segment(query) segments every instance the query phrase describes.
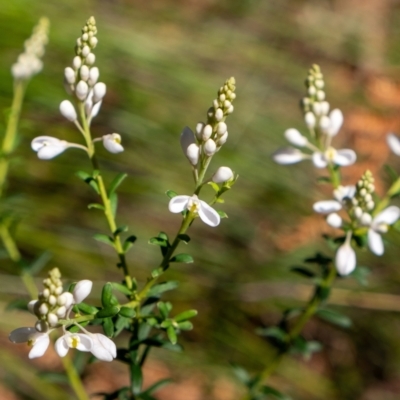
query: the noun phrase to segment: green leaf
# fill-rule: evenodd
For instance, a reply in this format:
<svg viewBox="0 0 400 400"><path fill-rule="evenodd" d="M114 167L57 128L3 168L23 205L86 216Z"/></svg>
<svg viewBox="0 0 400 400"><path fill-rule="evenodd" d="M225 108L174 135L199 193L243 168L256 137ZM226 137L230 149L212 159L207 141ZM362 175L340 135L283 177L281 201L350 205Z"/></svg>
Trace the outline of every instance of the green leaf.
<svg viewBox="0 0 400 400"><path fill-rule="evenodd" d="M164 379L163 379L157 382L152 385L144 392L141 394L151 394L155 392L165 386L171 382L172 382L172 379L168 378Z"/></svg>
<svg viewBox="0 0 400 400"><path fill-rule="evenodd" d="M167 190L166 193L167 197L168 196L171 200L172 198L177 196L177 193L171 190Z"/></svg>
<svg viewBox="0 0 400 400"><path fill-rule="evenodd" d="M169 247L169 244L167 240L162 238L156 237L154 237L150 239L148 243L150 244L157 245L158 245L162 247Z"/></svg>
<svg viewBox="0 0 400 400"><path fill-rule="evenodd" d="M103 330L106 336L110 338L113 337L114 333L114 325L111 317L108 318L104 318L103 321Z"/></svg>
<svg viewBox="0 0 400 400"><path fill-rule="evenodd" d="M198 314L197 310L187 310L177 315L174 319L177 322L185 321L194 317L198 315Z"/></svg>
<svg viewBox="0 0 400 400"><path fill-rule="evenodd" d="M187 244L188 243L189 243L191 239L190 238L187 234L179 234L178 237L180 240Z"/></svg>
<svg viewBox="0 0 400 400"><path fill-rule="evenodd" d="M217 212L221 218L228 218L228 216L224 211L218 210L217 211Z"/></svg>
<svg viewBox="0 0 400 400"><path fill-rule="evenodd" d="M392 184L394 182L397 180L398 176L397 172L390 166L385 164L384 167L385 171L388 175Z"/></svg>
<svg viewBox="0 0 400 400"><path fill-rule="evenodd" d="M291 271L297 273L301 275L309 278L314 277L315 277L315 273L312 271L304 267L300 266L296 266L291 268Z"/></svg>
<svg viewBox="0 0 400 400"><path fill-rule="evenodd" d="M168 235L164 232L162 231L161 230L157 236L158 238L163 239L167 241L169 241Z"/></svg>
<svg viewBox="0 0 400 400"><path fill-rule="evenodd" d="M218 193L220 189L219 186L219 185L212 181L208 182L208 186L209 184L217 194Z"/></svg>
<svg viewBox="0 0 400 400"><path fill-rule="evenodd" d="M105 210L105 207L103 205L96 203L92 203L88 205L89 210L90 209L94 208L96 209Z"/></svg>
<svg viewBox="0 0 400 400"><path fill-rule="evenodd" d="M177 342L177 336L174 328L172 325L168 327L166 332L167 332L168 339L169 339L172 344L176 344Z"/></svg>
<svg viewBox="0 0 400 400"><path fill-rule="evenodd" d="M157 303L158 308L160 312L163 317L163 318L167 318L169 314L172 309L172 304L169 302L163 302L161 301Z"/></svg>
<svg viewBox="0 0 400 400"><path fill-rule="evenodd" d="M187 254L182 253L173 257L168 261L172 262L187 263L192 263L194 262L193 257Z"/></svg>
<svg viewBox="0 0 400 400"><path fill-rule="evenodd" d="M157 296L167 291L173 290L177 288L179 286L179 282L177 281L167 281L169 282L164 282L156 285L151 288L148 293L147 297Z"/></svg>
<svg viewBox="0 0 400 400"><path fill-rule="evenodd" d="M261 390L260 390L262 394L270 395L274 396L276 399L281 400L290 400L292 399L288 396L269 386L262 386Z"/></svg>
<svg viewBox="0 0 400 400"><path fill-rule="evenodd" d="M114 305L116 304L112 304L112 296L113 298L112 289L112 284L109 282L103 286L101 300L103 307L108 307Z"/></svg>
<svg viewBox="0 0 400 400"><path fill-rule="evenodd" d="M280 341L284 341L286 338L287 333L282 329L276 326L272 326L274 327L264 328L260 328L256 329L256 333L261 336L264 336L274 338L279 340Z"/></svg>
<svg viewBox="0 0 400 400"><path fill-rule="evenodd" d="M118 313L124 317L129 318L133 318L136 314L135 310L133 308L127 307L121 307Z"/></svg>
<svg viewBox="0 0 400 400"><path fill-rule="evenodd" d="M330 184L331 182L331 178L323 176L324 177L319 177L317 178L317 182L323 184Z"/></svg>
<svg viewBox="0 0 400 400"><path fill-rule="evenodd" d="M100 194L100 191L97 183L94 177L85 172L81 171L77 171L76 175L90 186L99 194Z"/></svg>
<svg viewBox="0 0 400 400"><path fill-rule="evenodd" d="M132 235L125 239L123 246L123 249L125 253L127 253L129 249L130 249L137 239L136 236Z"/></svg>
<svg viewBox="0 0 400 400"><path fill-rule="evenodd" d="M178 323L179 330L180 329L186 331L192 330L193 328L193 324L189 321L185 321Z"/></svg>
<svg viewBox="0 0 400 400"><path fill-rule="evenodd" d="M321 253L317 252L315 256L305 259L304 261L308 263L314 263L320 265L327 265L332 262L332 258L326 256Z"/></svg>
<svg viewBox="0 0 400 400"><path fill-rule="evenodd" d="M115 331L114 336L118 336L122 331L122 330L130 328L131 320L132 319L124 317L120 315L119 315L114 325Z"/></svg>
<svg viewBox="0 0 400 400"><path fill-rule="evenodd" d="M352 324L352 322L350 318L346 316L335 311L325 309L321 309L316 312L317 316L322 319L335 325L345 328L349 328Z"/></svg>
<svg viewBox="0 0 400 400"><path fill-rule="evenodd" d="M115 217L116 215L117 210L118 206L118 197L116 193L117 192L112 192L109 197L110 205L113 216Z"/></svg>
<svg viewBox="0 0 400 400"><path fill-rule="evenodd" d="M327 299L329 297L331 290L331 288L326 286L318 286L317 290L317 294L319 298L323 301Z"/></svg>
<svg viewBox="0 0 400 400"><path fill-rule="evenodd" d="M119 307L115 306L108 306L110 307L106 307L101 310L97 312L96 317L99 318L106 318L115 316L120 311Z"/></svg>
<svg viewBox="0 0 400 400"><path fill-rule="evenodd" d="M132 294L132 291L125 286L125 285L113 282L114 283L111 283L113 289L117 290L122 293L129 296L130 295Z"/></svg>
<svg viewBox="0 0 400 400"><path fill-rule="evenodd" d="M111 246L114 247L114 240L110 236L103 234L96 234L92 237L96 240L102 242Z"/></svg>
<svg viewBox="0 0 400 400"><path fill-rule="evenodd" d="M246 386L247 386L251 379L250 375L247 370L240 366L236 364L232 363L231 366L232 364L233 371L236 376L238 380Z"/></svg>
<svg viewBox="0 0 400 400"><path fill-rule="evenodd" d="M128 231L128 229L129 229L127 225L123 225L123 226L117 228L113 234L114 237L118 236L120 233Z"/></svg>
<svg viewBox="0 0 400 400"><path fill-rule="evenodd" d="M98 312L98 308L95 307L87 304L85 303L80 303L75 305L76 308L77 306L78 311L89 315L95 314Z"/></svg>
<svg viewBox="0 0 400 400"><path fill-rule="evenodd" d="M14 309L22 310L26 311L27 309L28 304L28 300L22 299L16 299L8 303L5 309L7 311L16 310Z"/></svg>
<svg viewBox="0 0 400 400"><path fill-rule="evenodd" d="M119 186L128 175L125 173L119 173L113 180L110 185L110 187L108 193L109 197L114 193Z"/></svg>
<svg viewBox="0 0 400 400"><path fill-rule="evenodd" d="M132 362L131 369L131 389L134 395L138 395L141 391L143 380L143 376L141 366L137 364L133 363Z"/></svg>

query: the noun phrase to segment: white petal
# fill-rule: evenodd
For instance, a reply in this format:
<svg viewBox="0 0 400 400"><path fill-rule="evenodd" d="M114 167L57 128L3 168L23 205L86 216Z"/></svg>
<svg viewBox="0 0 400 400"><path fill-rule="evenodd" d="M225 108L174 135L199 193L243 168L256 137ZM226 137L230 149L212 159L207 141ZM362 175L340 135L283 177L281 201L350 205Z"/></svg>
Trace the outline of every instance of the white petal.
<svg viewBox="0 0 400 400"><path fill-rule="evenodd" d="M212 181L216 183L220 183L225 182L229 180L233 177L233 173L231 169L228 167L220 167L214 174L212 177Z"/></svg>
<svg viewBox="0 0 400 400"><path fill-rule="evenodd" d="M93 105L91 109L90 117L93 118L98 115L100 109L102 104L102 101L100 101Z"/></svg>
<svg viewBox="0 0 400 400"><path fill-rule="evenodd" d="M64 292L63 295L65 298L65 302L64 306L68 309L74 302L74 299L72 293L66 292Z"/></svg>
<svg viewBox="0 0 400 400"><path fill-rule="evenodd" d="M328 200L326 201L321 201L314 203L313 208L315 212L322 213L331 213L337 211L339 211L342 207L342 206L338 201L334 200Z"/></svg>
<svg viewBox="0 0 400 400"><path fill-rule="evenodd" d="M91 350L93 346L93 342L89 335L85 334L75 334L73 335L79 336L80 340L76 348L81 351L87 352Z"/></svg>
<svg viewBox="0 0 400 400"><path fill-rule="evenodd" d="M356 191L356 187L354 186L350 185L348 186L340 186L336 189L334 191L334 196L339 202L343 202L346 199L352 199L354 196Z"/></svg>
<svg viewBox="0 0 400 400"><path fill-rule="evenodd" d="M100 334L92 334L91 336L93 343L92 347L91 352L94 356L100 360L105 361L112 361L116 357L117 353L116 346L114 342L110 339L104 335Z"/></svg>
<svg viewBox="0 0 400 400"><path fill-rule="evenodd" d="M183 130L180 137L180 142L182 150L185 155L187 154L187 150L190 145L196 142L194 134L190 128L186 126Z"/></svg>
<svg viewBox="0 0 400 400"><path fill-rule="evenodd" d="M37 336L34 343L32 348L29 354L29 358L31 359L43 356L43 355L46 351L50 343L50 339L48 334L40 334L40 336Z"/></svg>
<svg viewBox="0 0 400 400"><path fill-rule="evenodd" d="M45 145L40 149L38 150L37 154L39 159L45 160L49 160L52 159L65 151L67 147L66 145Z"/></svg>
<svg viewBox="0 0 400 400"><path fill-rule="evenodd" d="M28 308L29 312L32 312L30 313L35 314L35 305L38 304L38 300L31 300L28 304Z"/></svg>
<svg viewBox="0 0 400 400"><path fill-rule="evenodd" d="M335 262L336 268L339 274L343 276L351 273L355 269L356 265L356 255L354 251L350 245L346 241L337 251L335 258Z"/></svg>
<svg viewBox="0 0 400 400"><path fill-rule="evenodd" d="M12 331L9 336L9 340L14 343L25 343L29 341L32 336L38 332L35 328L31 327L21 327L23 328L19 328Z"/></svg>
<svg viewBox="0 0 400 400"><path fill-rule="evenodd" d="M332 213L328 215L326 220L328 224L332 227L336 228L340 228L342 225L342 218L336 213Z"/></svg>
<svg viewBox="0 0 400 400"><path fill-rule="evenodd" d="M371 251L375 254L379 256L383 254L384 252L384 248L382 239L380 234L376 232L372 229L368 229L368 245Z"/></svg>
<svg viewBox="0 0 400 400"><path fill-rule="evenodd" d="M282 165L293 164L301 161L305 158L305 154L304 154L299 150L294 148L288 147L289 148L285 148L277 150L272 156L273 160L277 163Z"/></svg>
<svg viewBox="0 0 400 400"><path fill-rule="evenodd" d="M173 213L179 213L186 209L186 207L191 196L181 195L180 196L176 196L171 199L169 203L169 211Z"/></svg>
<svg viewBox="0 0 400 400"><path fill-rule="evenodd" d="M396 206L390 206L385 209L378 214L373 220L373 225L377 225L383 223L390 225L394 224L400 217L400 208Z"/></svg>
<svg viewBox="0 0 400 400"><path fill-rule="evenodd" d="M307 145L308 141L307 138L302 135L301 134L297 129L291 128L285 131L284 135L287 140L292 144L296 146L302 147Z"/></svg>
<svg viewBox="0 0 400 400"><path fill-rule="evenodd" d="M68 353L69 347L65 339L65 336L67 335L62 335L55 343L55 349L57 353L60 357L64 357Z"/></svg>
<svg viewBox="0 0 400 400"><path fill-rule="evenodd" d="M343 116L342 112L338 109L333 109L329 115L329 117L331 122L329 127L326 132L329 136L335 136L339 131L343 123Z"/></svg>
<svg viewBox="0 0 400 400"><path fill-rule="evenodd" d="M31 143L31 148L36 152L42 148L45 144L54 145L59 145L61 141L60 139L54 137L48 136L39 136L35 138L34 138Z"/></svg>
<svg viewBox="0 0 400 400"><path fill-rule="evenodd" d="M353 150L349 149L340 149L342 150L337 150L337 152L333 160L334 163L341 166L348 166L354 164L356 160L356 154Z"/></svg>
<svg viewBox="0 0 400 400"><path fill-rule="evenodd" d="M73 291L73 296L75 304L76 303L81 303L90 293L92 289L93 284L92 281L88 280L82 280L78 282L77 283Z"/></svg>
<svg viewBox="0 0 400 400"><path fill-rule="evenodd" d="M210 226L214 227L220 224L220 217L218 213L210 206L205 202L199 199L200 205L198 212L200 217L203 222Z"/></svg>
<svg viewBox="0 0 400 400"><path fill-rule="evenodd" d="M319 152L314 152L312 156L312 160L315 167L320 168L325 168L328 164L325 157L323 153Z"/></svg>
<svg viewBox="0 0 400 400"><path fill-rule="evenodd" d="M123 146L119 143L121 143L121 137L120 135L116 133L111 133L113 134L104 135L102 139L103 139L103 144L106 149L111 153L115 154L124 151L124 150Z"/></svg>
<svg viewBox="0 0 400 400"><path fill-rule="evenodd" d="M392 152L398 156L400 156L400 140L397 136L392 133L389 133L387 137L387 143Z"/></svg>

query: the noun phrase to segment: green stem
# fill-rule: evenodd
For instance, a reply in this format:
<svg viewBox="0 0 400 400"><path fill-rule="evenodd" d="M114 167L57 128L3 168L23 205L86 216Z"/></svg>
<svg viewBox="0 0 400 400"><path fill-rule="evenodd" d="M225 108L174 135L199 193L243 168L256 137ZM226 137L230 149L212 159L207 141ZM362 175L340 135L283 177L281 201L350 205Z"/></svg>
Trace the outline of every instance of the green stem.
<svg viewBox="0 0 400 400"><path fill-rule="evenodd" d="M76 370L68 354L66 356L61 358L63 365L68 377L70 384L76 395L79 400L89 400L89 397L86 392L79 375Z"/></svg>
<svg viewBox="0 0 400 400"><path fill-rule="evenodd" d="M117 226L111 205L111 202L106 190L103 178L102 178L97 160L95 155L95 151L91 136L90 128L85 114L84 103L79 103L79 110L83 128L83 133L88 149L88 153L92 163L93 168L96 172L94 178L97 182L104 209L104 213L114 240L114 247L118 255L120 261L118 266L122 268L124 274L126 285L131 290L133 286L132 279L129 273L121 240L120 235L116 234Z"/></svg>
<svg viewBox="0 0 400 400"><path fill-rule="evenodd" d="M373 215L377 214L388 206L393 196L400 191L400 177L391 185L386 194L381 200L374 211Z"/></svg>
<svg viewBox="0 0 400 400"><path fill-rule="evenodd" d="M341 182L340 176L339 169L334 167L333 165L329 164L328 167L328 169L333 187L336 189L340 186Z"/></svg>

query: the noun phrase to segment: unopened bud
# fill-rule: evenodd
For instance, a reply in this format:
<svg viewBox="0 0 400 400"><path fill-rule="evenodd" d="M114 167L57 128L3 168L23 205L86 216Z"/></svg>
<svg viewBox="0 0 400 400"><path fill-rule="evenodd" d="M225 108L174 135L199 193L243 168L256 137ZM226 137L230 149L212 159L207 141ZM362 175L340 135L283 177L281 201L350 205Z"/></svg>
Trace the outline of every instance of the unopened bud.
<svg viewBox="0 0 400 400"><path fill-rule="evenodd" d="M222 135L227 131L227 126L225 122L219 122L217 126L217 134L221 136Z"/></svg>
<svg viewBox="0 0 400 400"><path fill-rule="evenodd" d="M66 312L66 308L65 306L61 306L61 308L60 306L56 312L56 315L60 318L66 317L65 316Z"/></svg>
<svg viewBox="0 0 400 400"><path fill-rule="evenodd" d="M67 82L67 83L71 84L75 83L76 78L75 73L75 71L70 67L66 67L64 71L64 75Z"/></svg>
<svg viewBox="0 0 400 400"><path fill-rule="evenodd" d="M84 101L87 97L89 89L87 83L81 80L78 83L75 90L76 95L79 100Z"/></svg>
<svg viewBox="0 0 400 400"><path fill-rule="evenodd" d="M100 82L96 83L93 89L93 102L96 103L102 100L106 93L106 86L104 83Z"/></svg>
<svg viewBox="0 0 400 400"><path fill-rule="evenodd" d="M204 145L203 147L204 151L205 154L210 157L211 156L216 152L216 144L213 139L208 139Z"/></svg>
<svg viewBox="0 0 400 400"><path fill-rule="evenodd" d="M94 53L89 53L85 59L86 64L89 65L89 66L94 64L96 58Z"/></svg>
<svg viewBox="0 0 400 400"><path fill-rule="evenodd" d="M80 77L82 80L87 81L89 77L89 69L87 65L83 65L80 69L79 74L80 72Z"/></svg>
<svg viewBox="0 0 400 400"><path fill-rule="evenodd" d="M234 106L232 105L231 105L226 109L226 113L228 114L232 114L234 110Z"/></svg>
<svg viewBox="0 0 400 400"><path fill-rule="evenodd" d="M368 213L363 213L360 219L361 224L368 226L371 224L372 220L372 216Z"/></svg>
<svg viewBox="0 0 400 400"><path fill-rule="evenodd" d="M63 100L65 101L62 101L59 107L61 114L67 119L73 122L77 120L77 114L75 109L72 103L68 100Z"/></svg>
<svg viewBox="0 0 400 400"><path fill-rule="evenodd" d="M195 132L196 134L196 136L198 140L202 140L202 134L205 124L203 122L199 122L196 126Z"/></svg>
<svg viewBox="0 0 400 400"><path fill-rule="evenodd" d="M202 137L203 141L206 141L211 137L212 133L212 126L208 124L203 128Z"/></svg>
<svg viewBox="0 0 400 400"><path fill-rule="evenodd" d="M95 48L98 42L98 39L96 37L92 36L89 40L89 44L93 50Z"/></svg>
<svg viewBox="0 0 400 400"><path fill-rule="evenodd" d="M87 57L90 52L90 50L89 46L85 45L82 50L82 53L81 53L83 57Z"/></svg>
<svg viewBox="0 0 400 400"><path fill-rule="evenodd" d="M325 98L325 92L321 90L318 90L316 94L316 96L319 101L323 101Z"/></svg>
<svg viewBox="0 0 400 400"><path fill-rule="evenodd" d="M56 297L54 295L50 295L49 299L48 300L49 304L52 306L56 305L57 301Z"/></svg>
<svg viewBox="0 0 400 400"><path fill-rule="evenodd" d="M221 108L217 108L215 112L215 117L216 121L220 121L222 120L224 115L223 116L223 112Z"/></svg>
<svg viewBox="0 0 400 400"><path fill-rule="evenodd" d="M308 128L312 129L314 128L316 124L316 120L315 115L311 112L310 111L306 113L304 117L305 121L306 124Z"/></svg>
<svg viewBox="0 0 400 400"><path fill-rule="evenodd" d="M80 68L82 64L82 61L80 57L79 56L75 56L72 63L74 69L76 70Z"/></svg>
<svg viewBox="0 0 400 400"><path fill-rule="evenodd" d="M46 315L48 313L49 309L47 304L46 303L42 303L39 308L38 310L41 315Z"/></svg>
<svg viewBox="0 0 400 400"><path fill-rule="evenodd" d="M220 183L225 182L229 180L233 177L233 173L231 169L228 167L220 167L215 173L212 177L212 181L216 183Z"/></svg>
<svg viewBox="0 0 400 400"><path fill-rule="evenodd" d="M325 130L329 128L331 123L330 118L327 116L325 115L321 117L319 121L319 127L323 130Z"/></svg>
<svg viewBox="0 0 400 400"><path fill-rule="evenodd" d="M57 324L58 322L58 317L53 313L49 313L47 317L47 320L50 326L53 326Z"/></svg>
<svg viewBox="0 0 400 400"><path fill-rule="evenodd" d="M94 86L97 82L99 77L99 70L97 67L93 67L90 69L89 76L89 81L88 81L90 86Z"/></svg>
<svg viewBox="0 0 400 400"><path fill-rule="evenodd" d="M228 131L227 131L217 140L217 144L219 147L226 143L228 136Z"/></svg>
<svg viewBox="0 0 400 400"><path fill-rule="evenodd" d="M199 158L200 150L198 145L194 143L193 143L189 145L186 150L186 155L190 163L194 166L196 166L198 162Z"/></svg>

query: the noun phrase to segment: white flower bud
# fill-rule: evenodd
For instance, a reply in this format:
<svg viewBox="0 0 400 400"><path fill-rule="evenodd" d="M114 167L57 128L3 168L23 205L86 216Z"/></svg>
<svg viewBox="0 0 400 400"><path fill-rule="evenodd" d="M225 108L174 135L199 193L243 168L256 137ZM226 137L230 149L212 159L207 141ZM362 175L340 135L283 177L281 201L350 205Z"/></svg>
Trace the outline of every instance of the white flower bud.
<svg viewBox="0 0 400 400"><path fill-rule="evenodd" d="M219 95L219 100L220 102L224 102L226 98L226 95L223 93Z"/></svg>
<svg viewBox="0 0 400 400"><path fill-rule="evenodd" d="M82 33L81 40L85 42L89 39L89 37L87 33L84 33L83 35Z"/></svg>
<svg viewBox="0 0 400 400"><path fill-rule="evenodd" d="M297 129L291 128L285 131L284 135L287 140L292 144L296 146L302 147L307 145L308 141L307 138L300 134L300 133Z"/></svg>
<svg viewBox="0 0 400 400"><path fill-rule="evenodd" d="M88 280L81 280L76 284L72 294L73 294L74 302L77 303L81 303L90 293L92 289L93 284L92 281Z"/></svg>
<svg viewBox="0 0 400 400"><path fill-rule="evenodd" d="M225 182L229 180L233 177L233 173L231 169L228 167L220 167L214 174L212 177L212 181L216 183L220 183Z"/></svg>
<svg viewBox="0 0 400 400"><path fill-rule="evenodd" d="M80 80L77 85L75 91L75 93L77 97L79 100L84 101L87 97L89 90L87 83L81 80Z"/></svg>
<svg viewBox="0 0 400 400"><path fill-rule="evenodd" d="M371 224L372 220L372 216L368 213L364 212L361 217L360 219L360 223L366 226L369 226Z"/></svg>
<svg viewBox="0 0 400 400"><path fill-rule="evenodd" d="M52 306L56 305L57 301L56 297L54 295L50 295L49 299L48 300L49 304Z"/></svg>
<svg viewBox="0 0 400 400"><path fill-rule="evenodd" d="M33 314L35 314L35 309L38 307L34 307L38 304L38 300L31 300L28 304L27 308L29 309L27 310Z"/></svg>
<svg viewBox="0 0 400 400"><path fill-rule="evenodd" d="M93 36L93 37L90 38L89 43L89 44L93 50L95 48L98 42L98 39L97 38Z"/></svg>
<svg viewBox="0 0 400 400"><path fill-rule="evenodd" d="M229 100L225 100L224 103L224 108L228 109L229 108L231 107L231 102Z"/></svg>
<svg viewBox="0 0 400 400"><path fill-rule="evenodd" d="M77 120L77 114L75 109L72 103L68 100L65 100L60 103L60 107L59 108L62 115L68 120L73 122Z"/></svg>
<svg viewBox="0 0 400 400"><path fill-rule="evenodd" d="M87 57L90 52L90 50L89 46L85 45L82 50L82 53L81 53L83 57Z"/></svg>
<svg viewBox="0 0 400 400"><path fill-rule="evenodd" d="M346 240L343 245L339 247L339 248L336 254L335 259L336 268L340 275L347 275L351 273L355 269L356 265L356 255L354 251L350 245Z"/></svg>
<svg viewBox="0 0 400 400"><path fill-rule="evenodd" d="M219 122L217 126L217 134L221 136L227 131L227 126L225 122Z"/></svg>
<svg viewBox="0 0 400 400"><path fill-rule="evenodd" d="M217 140L217 144L219 147L226 143L228 137L228 133L227 131Z"/></svg>
<svg viewBox="0 0 400 400"><path fill-rule="evenodd" d="M97 67L93 67L90 69L89 76L89 80L88 82L90 86L94 86L97 82L99 77L99 70Z"/></svg>
<svg viewBox="0 0 400 400"><path fill-rule="evenodd" d="M331 123L330 118L327 116L325 115L321 117L319 121L319 127L323 130L325 130L329 128Z"/></svg>
<svg viewBox="0 0 400 400"><path fill-rule="evenodd" d="M319 104L321 104L321 113L325 115L327 115L329 111L330 107L329 103L327 101L323 101Z"/></svg>
<svg viewBox="0 0 400 400"><path fill-rule="evenodd" d="M44 298L48 298L50 296L50 292L48 288L47 288L43 290L42 295Z"/></svg>
<svg viewBox="0 0 400 400"><path fill-rule="evenodd" d="M317 91L315 87L314 86L310 86L308 89L308 93L310 96L314 96L315 95Z"/></svg>
<svg viewBox="0 0 400 400"><path fill-rule="evenodd" d="M57 287L57 288L55 292L56 295L60 295L63 291L63 290L62 286L61 286Z"/></svg>
<svg viewBox="0 0 400 400"><path fill-rule="evenodd" d="M314 83L317 89L323 89L324 85L324 81L320 79L317 79Z"/></svg>
<svg viewBox="0 0 400 400"><path fill-rule="evenodd" d="M35 323L35 329L39 332L47 332L49 328L47 322L40 320Z"/></svg>
<svg viewBox="0 0 400 400"><path fill-rule="evenodd" d="M89 78L89 67L85 65L83 65L80 69L79 73L82 80L87 81Z"/></svg>
<svg viewBox="0 0 400 400"><path fill-rule="evenodd" d="M306 113L304 117L307 127L311 129L315 127L316 123L316 119L314 114L310 111Z"/></svg>
<svg viewBox="0 0 400 400"><path fill-rule="evenodd" d="M194 143L193 143L189 145L186 150L186 155L190 163L194 166L196 166L198 162L200 153L200 149L198 145Z"/></svg>
<svg viewBox="0 0 400 400"><path fill-rule="evenodd" d="M46 303L42 303L39 308L38 310L41 315L46 315L48 313L49 309L47 304Z"/></svg>
<svg viewBox="0 0 400 400"><path fill-rule="evenodd" d="M371 201L366 204L366 208L370 211L374 209L375 205L376 204L372 201Z"/></svg>
<svg viewBox="0 0 400 400"><path fill-rule="evenodd" d="M233 113L234 109L234 106L233 105L229 105L231 106L226 109L226 113L229 114Z"/></svg>
<svg viewBox="0 0 400 400"><path fill-rule="evenodd" d="M213 139L208 139L205 143L203 147L203 149L205 154L210 157L211 156L216 153L216 144Z"/></svg>
<svg viewBox="0 0 400 400"><path fill-rule="evenodd" d="M89 66L94 64L96 58L94 53L89 53L85 59L86 64L89 65Z"/></svg>
<svg viewBox="0 0 400 400"><path fill-rule="evenodd" d="M219 108L219 104L217 99L214 99L213 102L213 106L214 110L213 111Z"/></svg>
<svg viewBox="0 0 400 400"><path fill-rule="evenodd" d="M355 217L358 219L360 219L363 213L362 209L359 207L355 207L354 212Z"/></svg>
<svg viewBox="0 0 400 400"><path fill-rule="evenodd" d="M199 122L196 126L195 133L198 140L202 140L202 133L205 126L206 125L202 122Z"/></svg>
<svg viewBox="0 0 400 400"><path fill-rule="evenodd" d="M106 86L104 83L100 82L99 82L95 84L93 88L93 103L96 103L102 100L106 93Z"/></svg>
<svg viewBox="0 0 400 400"><path fill-rule="evenodd" d="M49 313L47 316L47 320L50 326L53 326L57 324L58 323L58 319L57 315L53 313Z"/></svg>
<svg viewBox="0 0 400 400"><path fill-rule="evenodd" d="M79 56L75 56L72 63L74 69L77 70L81 67L82 63L82 61L80 57Z"/></svg>
<svg viewBox="0 0 400 400"><path fill-rule="evenodd" d="M332 213L328 215L326 220L328 224L332 227L336 228L340 228L342 225L342 218L336 213Z"/></svg>
<svg viewBox="0 0 400 400"><path fill-rule="evenodd" d="M67 82L67 83L71 84L75 83L76 79L75 72L71 67L66 67L64 71L64 75Z"/></svg>
<svg viewBox="0 0 400 400"><path fill-rule="evenodd" d="M316 96L319 101L323 101L325 98L325 92L321 90L318 90L316 94Z"/></svg>
<svg viewBox="0 0 400 400"><path fill-rule="evenodd" d="M221 108L218 108L215 112L215 118L217 121L221 121L222 120L224 115L223 116L223 112Z"/></svg>
<svg viewBox="0 0 400 400"><path fill-rule="evenodd" d="M314 114L318 116L322 114L322 110L321 103L317 102L314 102L312 105L312 107Z"/></svg>
<svg viewBox="0 0 400 400"><path fill-rule="evenodd" d="M202 137L203 141L206 141L211 137L212 133L212 126L208 124L203 129L202 133Z"/></svg>
<svg viewBox="0 0 400 400"><path fill-rule="evenodd" d="M56 314L59 318L61 318L65 317L66 313L66 311L67 311L65 306L62 306L57 309Z"/></svg>

